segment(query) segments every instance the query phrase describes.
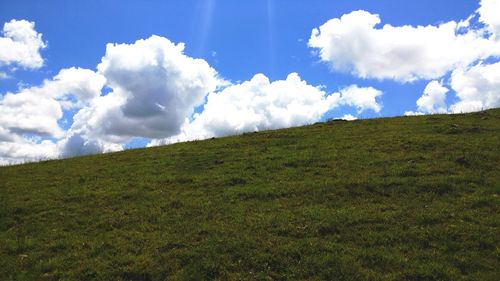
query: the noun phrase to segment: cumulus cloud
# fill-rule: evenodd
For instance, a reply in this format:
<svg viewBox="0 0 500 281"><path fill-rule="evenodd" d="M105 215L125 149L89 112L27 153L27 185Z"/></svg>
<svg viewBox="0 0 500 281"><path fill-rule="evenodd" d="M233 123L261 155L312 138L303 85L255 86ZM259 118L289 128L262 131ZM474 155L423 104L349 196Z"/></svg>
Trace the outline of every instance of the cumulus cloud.
<svg viewBox="0 0 500 281"><path fill-rule="evenodd" d="M168 39L156 35L144 40L139 40L132 44L108 44L97 73L91 70L75 68L63 69L52 80L45 80L41 86L22 89L17 93L6 93L0 100L0 136L4 150L0 156L3 162L11 162L18 157L25 159L37 159L41 157L70 156L120 150L127 141L136 136L150 138L159 138L172 136L179 133L185 119L191 116L197 106L203 104L208 93L215 91L218 85L223 85L224 81L218 78L216 72L206 61L189 57L183 54L184 45L171 43ZM76 109L70 129L65 131L60 126L64 110ZM51 153L33 154L37 147L46 146L51 143ZM15 148L25 150L25 154L19 152L13 153L14 149L6 149L17 144L24 144ZM105 84L113 90L105 96L101 92ZM38 141L28 140L26 136L38 136ZM57 141L42 141L46 137L55 137Z"/></svg>
<svg viewBox="0 0 500 281"><path fill-rule="evenodd" d="M413 111L407 111L403 114L406 116L420 116L425 114L423 112Z"/></svg>
<svg viewBox="0 0 500 281"><path fill-rule="evenodd" d="M445 98L446 100L446 93L450 90L443 86L441 82L434 80L429 83L424 90L423 94L417 101L418 110L424 113L447 113L447 108Z"/></svg>
<svg viewBox="0 0 500 281"><path fill-rule="evenodd" d="M204 60L191 58L183 53L184 44L175 44L165 38L156 35L144 40L139 40L132 44L107 44L106 53L98 67L98 72L107 79L107 85L113 89L112 93L101 97L75 116L74 130L84 130L89 135L114 141L123 141L136 136L151 138L169 137L178 133L185 119L193 113L195 107L203 104L206 95L216 89L218 80L216 71Z"/></svg>
<svg viewBox="0 0 500 281"><path fill-rule="evenodd" d="M499 106L496 78L497 63L487 64L481 61L496 61L500 55L500 18L497 14L500 9L500 0L481 0L479 9L467 19L459 22L451 21L437 25L417 26L393 26L389 24L381 25L380 16L364 11L355 11L330 20L318 28L313 29L308 45L315 49L321 60L329 64L334 70L345 71L362 78L389 79L401 82L409 82L421 79L432 80L425 89L423 94L417 101L417 112L407 111L405 115L454 112L466 112ZM458 101L449 108L446 104L446 95L450 90L436 79L444 77L451 73L450 88L454 91Z"/></svg>
<svg viewBox="0 0 500 281"><path fill-rule="evenodd" d="M108 133L118 126L126 126L128 120L125 120L121 111L121 107L125 102L125 98L116 92L111 92L107 95L101 96L92 101L90 105L79 110L73 117L73 122L71 128L68 130L70 135L83 135L90 139L99 139L107 142L116 143L125 143L130 137L120 135L116 135ZM114 122L120 122L118 124Z"/></svg>
<svg viewBox="0 0 500 281"><path fill-rule="evenodd" d="M467 21L459 22L451 21L435 26L431 25L423 26L394 26L387 24L380 26L381 20L379 15L359 10L330 20L318 28L313 29L308 45L313 48L317 49L321 60L328 63L334 70L350 72L354 75L364 78L391 79L402 82L408 82L420 79L438 79L450 71L458 67L464 67L478 60L500 54L499 43L486 37L483 30L469 29ZM491 23L492 28L496 30L495 23L498 17L493 15L487 19L481 14L482 19ZM458 32L465 27L467 32Z"/></svg>
<svg viewBox="0 0 500 281"><path fill-rule="evenodd" d="M65 108L80 108L89 104L92 100L101 95L101 91L106 82L105 77L91 70L72 67L73 68L63 69L54 77L53 81L45 83L44 87L40 90L43 94L60 100Z"/></svg>
<svg viewBox="0 0 500 281"><path fill-rule="evenodd" d="M339 104L351 106L358 108L358 113L368 110L372 110L377 113L381 111L382 106L377 99L379 97L382 95L382 92L372 87L367 87L361 88L356 85L352 85L341 90L340 93L334 93L333 96L337 99Z"/></svg>
<svg viewBox="0 0 500 281"><path fill-rule="evenodd" d="M458 69L453 72L451 76L451 87L454 90L459 101L451 106L450 110L457 113L462 112L468 112L477 111L490 108L500 107L500 62L490 64L478 64L466 69Z"/></svg>
<svg viewBox="0 0 500 281"><path fill-rule="evenodd" d="M347 114L341 117L340 118L340 119L348 121L352 121L357 120L357 117L354 116L350 114Z"/></svg>
<svg viewBox="0 0 500 281"><path fill-rule="evenodd" d="M499 17L500 9L500 0L481 0L480 5L478 12L480 16L480 21L484 23L487 27L489 32L497 39L500 39L500 15Z"/></svg>
<svg viewBox="0 0 500 281"><path fill-rule="evenodd" d="M458 100L448 108L445 102L446 96L449 89L442 85L442 82L436 81L431 81L424 90L424 94L417 100L418 112L408 111L404 115L419 115L431 113L461 113L478 111L496 107L500 107L500 62L497 63L487 64L480 63L468 68L457 69L452 72L450 80L450 85Z"/></svg>
<svg viewBox="0 0 500 281"><path fill-rule="evenodd" d="M26 133L40 135L46 135L58 137L63 133L58 124L58 120L62 118L63 114L63 107L82 106L87 103L92 99L100 95L101 89L105 82L104 78L90 70L75 68L61 70L52 80L45 80L41 86L33 87L22 89L17 93L6 93L0 100L0 127L13 133L21 134Z"/></svg>
<svg viewBox="0 0 500 281"><path fill-rule="evenodd" d="M39 141L23 138L12 134L8 134L9 140L2 140L1 133L1 127L0 130L0 165L16 164L20 163L43 160L57 158L59 154L56 144L49 140Z"/></svg>
<svg viewBox="0 0 500 281"><path fill-rule="evenodd" d="M319 87L312 86L300 78L298 74L292 72L286 79L272 82L263 74L257 74L249 81L230 86L219 92L215 92L210 94L202 112L194 115L193 121L186 120L181 133L176 136L161 140L154 140L150 145L155 145L189 140L223 136L248 132L304 125L316 122L328 111L342 105L356 106L361 110L372 109L379 110L379 105L373 105L374 99L382 93L372 88L361 88L354 86L344 89L339 93L328 95Z"/></svg>
<svg viewBox="0 0 500 281"><path fill-rule="evenodd" d="M0 99L0 127L17 134L30 133L40 135L60 136L61 131L57 122L62 116L63 113L60 104L56 100L46 97L36 95L28 90L16 94L8 93Z"/></svg>
<svg viewBox="0 0 500 281"><path fill-rule="evenodd" d="M6 93L0 100L0 140L2 147L0 158L2 163L79 155L120 150L131 138L138 137L155 139L154 144L229 135L238 133L303 125L318 121L327 111L342 105L355 107L359 112L367 110L380 111L381 107L377 99L383 93L373 88L363 88L353 85L330 95L325 94L324 88L310 85L295 73L290 74L286 79L272 82L262 74L255 75L251 80L237 84L231 84L219 78L217 73L205 60L192 58L184 54L184 45L173 43L164 37L153 36L130 44L109 44L96 72L87 69L73 68L63 69L53 78L45 81L39 86L21 89L16 93ZM76 110L70 128L65 131L60 125L66 110ZM110 93L102 94L103 86L109 87ZM203 111L193 114L194 110L202 105Z"/></svg>
<svg viewBox="0 0 500 281"><path fill-rule="evenodd" d="M121 151L123 148L122 144L111 143L96 139L89 139L87 136L79 134L73 134L68 136L62 140L58 142L58 152L60 157L70 157L84 155L95 154L105 152Z"/></svg>
<svg viewBox="0 0 500 281"><path fill-rule="evenodd" d="M431 114L440 113L447 113L448 111L446 103L446 95L450 90L444 86L442 81L433 80L427 84L423 94L416 102L418 109L416 112L412 111L406 111L404 115L408 116L417 115Z"/></svg>
<svg viewBox="0 0 500 281"><path fill-rule="evenodd" d="M42 39L42 34L37 32L35 29L35 24L36 23L24 20L12 20L4 24L2 34L0 38L0 65L17 65L24 68L36 69L43 66L44 61L40 54L40 50L45 48L47 46Z"/></svg>
<svg viewBox="0 0 500 281"><path fill-rule="evenodd" d="M88 104L99 95L105 82L105 78L91 70L76 68L62 69L52 80L46 80L39 86L21 89L16 93L7 93L0 97L0 163L13 163L43 159L54 158L59 155L58 148L55 142L48 140L43 140L44 137L61 138L65 136L65 132L60 126L59 122L63 116L64 110L70 108L79 108Z"/></svg>
<svg viewBox="0 0 500 281"><path fill-rule="evenodd" d="M217 136L223 136L247 132L303 125L317 121L326 112L337 105L335 98L326 95L320 88L309 85L295 73L291 73L286 79L272 82L264 74L257 74L249 81L229 86L221 91L212 93L208 96L207 101L202 112L194 115L192 122L186 121L180 135L156 143L168 143L196 139L202 139Z"/></svg>

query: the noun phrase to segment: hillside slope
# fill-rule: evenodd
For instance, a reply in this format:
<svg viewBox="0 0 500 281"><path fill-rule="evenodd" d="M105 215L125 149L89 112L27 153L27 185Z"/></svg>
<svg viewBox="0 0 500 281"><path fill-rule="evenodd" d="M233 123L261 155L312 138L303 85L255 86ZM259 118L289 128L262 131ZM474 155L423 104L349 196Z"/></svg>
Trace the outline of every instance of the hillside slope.
<svg viewBox="0 0 500 281"><path fill-rule="evenodd" d="M100 155L0 168L0 280L272 280L500 280L500 109L462 115L441 115L364 120L350 122L336 121L295 128Z"/></svg>

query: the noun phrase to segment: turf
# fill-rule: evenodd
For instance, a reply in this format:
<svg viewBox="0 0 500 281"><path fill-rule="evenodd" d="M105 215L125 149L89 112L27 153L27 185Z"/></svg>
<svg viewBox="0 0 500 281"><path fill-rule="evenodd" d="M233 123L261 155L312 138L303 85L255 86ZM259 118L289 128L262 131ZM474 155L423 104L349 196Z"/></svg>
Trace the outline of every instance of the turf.
<svg viewBox="0 0 500 281"><path fill-rule="evenodd" d="M405 117L351 121L333 121L301 127L107 154L5 167L0 167L0 280L500 280L500 109L470 114Z"/></svg>

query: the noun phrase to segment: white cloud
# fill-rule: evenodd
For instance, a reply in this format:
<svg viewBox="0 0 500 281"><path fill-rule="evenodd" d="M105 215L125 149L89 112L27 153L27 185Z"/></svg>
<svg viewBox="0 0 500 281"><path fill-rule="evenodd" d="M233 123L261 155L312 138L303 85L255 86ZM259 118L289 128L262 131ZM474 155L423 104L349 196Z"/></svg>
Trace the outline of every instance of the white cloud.
<svg viewBox="0 0 500 281"><path fill-rule="evenodd" d="M221 91L210 94L202 112L194 115L192 122L186 121L180 135L161 141L154 141L153 144L167 143L235 134L246 132L257 131L303 125L319 120L324 113L337 105L335 98L326 95L320 88L309 85L295 73L291 73L286 79L272 82L263 74L257 74L249 81L227 87Z"/></svg>
<svg viewBox="0 0 500 281"><path fill-rule="evenodd" d="M419 79L434 79L439 78L457 67L464 67L480 59L500 54L500 47L499 43L484 37L484 31L469 29L465 32L457 32L467 26L466 22L448 22L435 26L394 26L387 24L381 27L377 26L381 23L380 16L364 11L355 11L338 18L331 19L320 27L313 29L309 42L310 47L318 49L321 60L330 64L333 69L341 71L347 71L361 78L391 79L403 82L413 81Z"/></svg>
<svg viewBox="0 0 500 281"><path fill-rule="evenodd" d="M15 140L7 141L3 141L0 135L0 165L16 164L21 163L41 160L52 159L57 158L59 154L57 148L56 144L51 141L46 140L44 141L38 142L9 134L9 137L15 138ZM0 127L0 131L2 130Z"/></svg>
<svg viewBox="0 0 500 281"><path fill-rule="evenodd" d="M71 156L121 150L124 144L134 137L140 137L156 139L152 144L229 135L238 133L303 125L318 121L328 111L341 105L354 106L361 112L367 110L380 111L381 106L376 99L383 93L373 88L361 88L354 85L327 96L322 87L311 86L294 72L284 80L271 82L267 77L261 74L256 75L249 81L234 85L219 78L216 71L204 60L191 58L183 53L184 45L172 43L164 37L153 36L130 44L108 44L97 72L76 68L62 69L52 80L46 80L39 86L20 89L18 93L6 93L0 100L0 157L1 163L13 163L21 161ZM65 110L77 109L70 128L64 131L60 126ZM103 96L101 89L106 85L112 90ZM193 115L195 108L204 104L203 111Z"/></svg>
<svg viewBox="0 0 500 281"><path fill-rule="evenodd" d="M111 92L107 95L101 96L92 101L90 105L81 109L73 117L73 122L71 127L69 130L69 135L78 135L85 136L89 139L100 140L113 143L124 143L130 138L126 136L112 134L108 133L118 126L127 126L128 120L123 117L123 113L121 111L121 107L126 101L124 97L116 92ZM130 123L131 127L137 124Z"/></svg>
<svg viewBox="0 0 500 281"><path fill-rule="evenodd" d="M188 57L183 53L184 47L182 43L177 45L165 38L156 35L144 40L139 40L132 44L107 44L106 53L98 67L98 72L107 78L107 84L114 90L107 95L100 97L76 115L72 130L90 137L115 142L124 142L133 137L159 138L172 136L180 132L180 128L186 118L192 114L195 107L203 104L206 95L216 89L218 81L216 72L205 60Z"/></svg>
<svg viewBox="0 0 500 281"><path fill-rule="evenodd" d="M25 20L12 20L4 24L3 29L3 35L0 39L0 65L10 65L15 64L22 67L34 69L43 66L44 61L40 54L40 50L45 48L47 46L42 39L42 34L36 31L34 22L30 22Z"/></svg>
<svg viewBox="0 0 500 281"><path fill-rule="evenodd" d="M452 72L450 81L450 85L454 92L458 100L448 108L445 102L446 93L450 90L443 86L442 82L432 81L427 85L421 98L417 99L418 112L407 111L404 115L419 115L431 113L461 113L478 111L491 108L500 107L500 62L497 63L487 64L480 63L469 68L457 69Z"/></svg>
<svg viewBox="0 0 500 281"><path fill-rule="evenodd" d="M101 91L107 81L103 76L91 70L71 67L73 68L63 69L54 77L53 81L45 84L43 90L47 95L60 100L65 108L77 107L79 108L87 105L94 99L101 95Z"/></svg>
<svg viewBox="0 0 500 281"><path fill-rule="evenodd" d="M83 107L99 96L106 79L90 70L75 68L61 70L53 79L44 81L41 86L22 89L17 93L7 93L0 98L0 164L15 163L44 159L55 158L59 155L59 149L55 142L43 139L43 137L50 137L61 138L65 136L65 131L60 127L59 122L63 116L63 110L72 107Z"/></svg>
<svg viewBox="0 0 500 281"><path fill-rule="evenodd" d="M30 149L41 145L41 140L30 141L23 137L29 135L54 137L60 140L51 142L56 152L51 154L65 157L77 155L120 150L131 137L170 137L180 132L180 128L186 118L192 115L195 107L203 104L207 94L214 91L219 83L223 85L225 81L218 79L216 71L204 60L191 58L183 54L184 44L174 44L165 38L153 36L145 40L139 40L132 44L108 44L105 55L98 67L98 73L85 69L73 68L61 70L53 79L44 81L41 86L22 89L17 93L7 93L0 99L0 137L5 141L1 145L5 148L22 143L17 154L11 156L10 150L1 155L2 162L11 162L18 156L27 159L37 159L42 156L30 153ZM64 111L72 108L80 109L73 117L73 122L69 131L65 131L59 126ZM110 93L103 96L101 90L105 84L113 89ZM23 148L27 153L22 153Z"/></svg>
<svg viewBox="0 0 500 281"><path fill-rule="evenodd" d="M350 114L347 114L341 117L340 118L340 119L348 121L353 121L358 119L358 118Z"/></svg>
<svg viewBox="0 0 500 281"><path fill-rule="evenodd" d="M344 105L352 106L357 108L359 113L368 110L372 110L377 113L381 111L382 106L377 100L383 93L375 88L369 87L361 88L356 85L352 85L343 89L338 93L332 94L338 98L338 103Z"/></svg>
<svg viewBox="0 0 500 281"><path fill-rule="evenodd" d="M345 104L358 107L361 111L368 109L380 110L379 105L375 105L375 97L382 93L372 88L360 88L353 86L344 89L339 93L328 95L319 87L315 87L308 84L295 73L291 73L285 80L270 82L268 78L262 74L257 74L249 81L230 86L221 91L210 94L202 112L194 115L193 121L186 120L181 133L177 136L161 140L154 140L150 145L155 145L189 140L223 136L248 132L297 126L318 122L322 116L331 109Z"/></svg>
<svg viewBox="0 0 500 281"><path fill-rule="evenodd" d="M52 80L45 80L41 86L22 89L17 93L6 93L0 100L0 126L13 133L21 134L26 133L41 135L48 135L58 137L62 136L62 131L58 124L58 120L62 118L63 114L63 107L78 106L83 106L99 95L105 82L105 78L90 70L75 68L61 70Z"/></svg>
<svg viewBox="0 0 500 281"><path fill-rule="evenodd" d="M459 101L451 106L450 110L456 113L477 111L490 108L500 107L500 62L489 64L490 65L478 64L467 69L458 69L453 72L451 76L451 88L455 91Z"/></svg>
<svg viewBox="0 0 500 281"><path fill-rule="evenodd" d="M119 151L123 149L123 146L120 144L111 143L100 140L94 139L89 139L87 136L78 134L73 134L58 142L58 152L60 157L69 157L107 152Z"/></svg>
<svg viewBox="0 0 500 281"><path fill-rule="evenodd" d="M484 23L492 34L496 39L500 39L500 0L481 0L480 5L478 12L480 16L480 21Z"/></svg>
<svg viewBox="0 0 500 281"><path fill-rule="evenodd" d="M63 113L59 102L54 99L43 96L38 96L28 90L17 94L9 93L5 94L0 100L0 126L13 133L20 134L28 133L31 134L58 136L63 133L56 122L62 117Z"/></svg>
<svg viewBox="0 0 500 281"><path fill-rule="evenodd" d="M446 93L450 90L443 86L441 82L435 80L430 82L429 82L425 89L424 88L424 93L417 101L418 110L423 113L447 113L446 98Z"/></svg>
<svg viewBox="0 0 500 281"><path fill-rule="evenodd" d="M422 112L407 111L403 114L406 116L420 116L425 114Z"/></svg>

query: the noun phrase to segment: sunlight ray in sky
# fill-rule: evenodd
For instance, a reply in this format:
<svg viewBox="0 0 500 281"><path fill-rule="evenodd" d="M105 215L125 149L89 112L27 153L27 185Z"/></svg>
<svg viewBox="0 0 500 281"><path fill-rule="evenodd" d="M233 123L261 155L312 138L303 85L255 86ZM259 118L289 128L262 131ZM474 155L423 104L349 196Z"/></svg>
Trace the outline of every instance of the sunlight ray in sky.
<svg viewBox="0 0 500 281"><path fill-rule="evenodd" d="M214 13L216 5L216 0L202 0L201 2L200 10L198 14L200 18L196 19L198 24L196 28L196 32L199 39L198 40L199 44L196 50L196 55L203 56L207 51L206 49L209 37L210 31L213 21Z"/></svg>
<svg viewBox="0 0 500 281"><path fill-rule="evenodd" d="M275 27L274 25L275 19L275 15L274 0L267 0L267 13L268 35L268 61L270 73L269 73L272 78L275 74L275 59L276 61L275 52L275 44L274 39L275 41L274 34Z"/></svg>

